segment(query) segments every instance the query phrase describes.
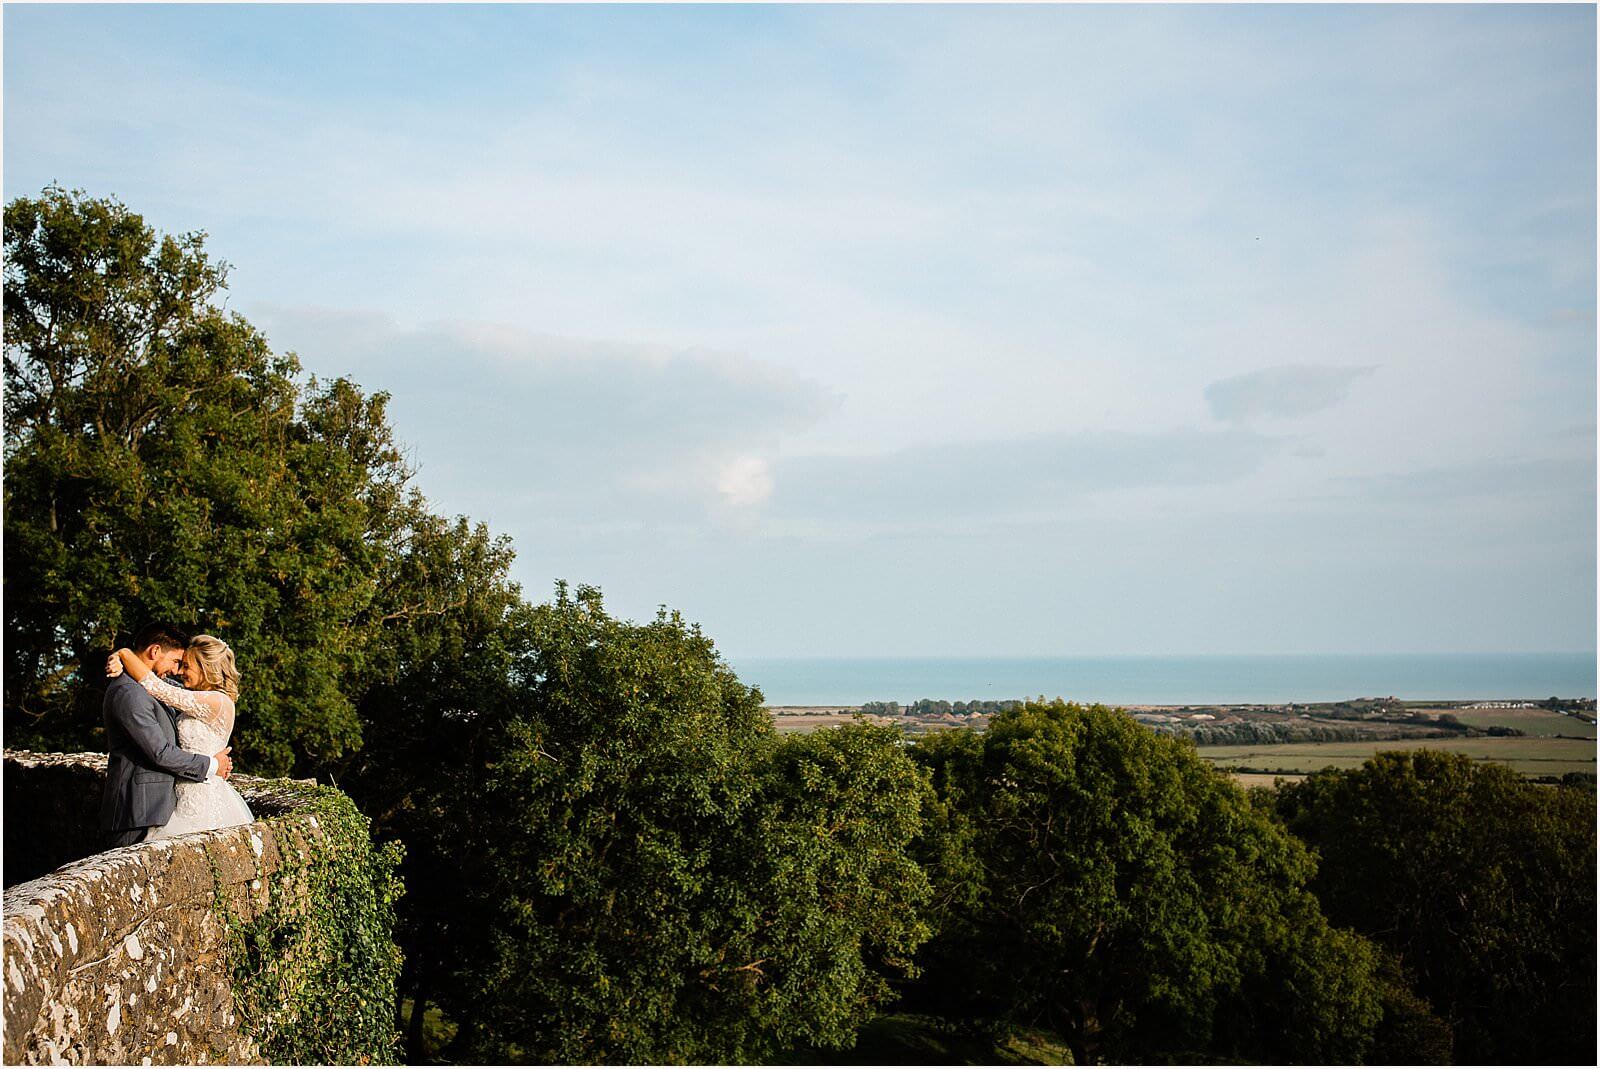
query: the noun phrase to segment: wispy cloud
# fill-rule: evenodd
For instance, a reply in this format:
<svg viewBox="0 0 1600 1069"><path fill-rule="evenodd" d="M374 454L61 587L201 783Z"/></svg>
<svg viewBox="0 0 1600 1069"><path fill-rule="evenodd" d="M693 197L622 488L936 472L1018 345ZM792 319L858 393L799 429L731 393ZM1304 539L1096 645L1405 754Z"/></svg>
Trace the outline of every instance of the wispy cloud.
<svg viewBox="0 0 1600 1069"><path fill-rule="evenodd" d="M1238 424L1250 424L1262 419L1290 419L1330 408L1342 400L1355 380L1376 370L1374 365L1347 368L1311 365L1286 365L1219 380L1206 387L1205 395L1213 414L1221 421Z"/></svg>
<svg viewBox="0 0 1600 1069"><path fill-rule="evenodd" d="M1373 632L1369 604L1403 590L1424 629L1448 645L1592 643L1594 373L1595 10L1576 6L578 5L14 5L5 9L6 192L31 195L50 180L119 196L165 231L204 227L234 270L233 306L318 371L393 392L393 420L439 507L486 519L518 540L530 589L561 573L691 608L712 599L745 648L885 649L883 619L861 605L916 605L929 632L894 631L909 648L1144 642L1160 616L1166 642L1274 649L1284 630L1256 607L1331 606L1319 633L1345 649ZM1093 628L1061 631L1045 603L1076 603L1091 591ZM942 602L982 629L948 634ZM1519 608L1532 576L1542 601Z"/></svg>
<svg viewBox="0 0 1600 1069"><path fill-rule="evenodd" d="M265 310L257 316L276 345L296 351L310 370L326 375L349 374L368 388L390 392L396 426L412 447L422 487L460 511L497 514L501 522L558 516L584 523L611 517L693 514L723 497L744 504L762 499L768 479L761 456L772 451L784 434L806 427L836 407L838 395L819 383L737 354L632 343L565 338L482 324L450 323L405 329L385 315L282 308Z"/></svg>
<svg viewBox="0 0 1600 1069"><path fill-rule="evenodd" d="M1070 433L924 447L875 456L787 458L775 465L771 505L775 514L793 518L901 519L921 522L932 518L1051 513L1089 494L1138 488L1210 486L1235 480L1251 473L1280 448L1281 440L1244 431L1174 431L1139 433Z"/></svg>

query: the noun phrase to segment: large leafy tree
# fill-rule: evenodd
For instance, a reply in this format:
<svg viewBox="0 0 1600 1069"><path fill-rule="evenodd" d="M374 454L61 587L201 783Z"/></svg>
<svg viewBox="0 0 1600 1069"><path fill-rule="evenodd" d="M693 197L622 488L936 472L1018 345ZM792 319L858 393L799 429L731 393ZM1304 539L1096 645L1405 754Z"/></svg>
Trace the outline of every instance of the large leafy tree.
<svg viewBox="0 0 1600 1069"><path fill-rule="evenodd" d="M1313 886L1333 922L1355 928L1388 946L1416 981L1417 989L1454 1028L1454 1060L1463 1063L1591 1063L1596 1035L1595 882L1596 818L1592 793L1530 784L1501 766L1476 763L1461 755L1416 751L1379 754L1355 771L1326 770L1281 790L1277 806L1291 830L1317 849L1323 858Z"/></svg>
<svg viewBox="0 0 1600 1069"><path fill-rule="evenodd" d="M1117 711L1056 702L1001 713L982 736L969 730L940 734L916 745L915 759L929 770L938 798L921 849L936 889L938 934L924 953L925 975L910 992L916 1003L939 1012L1050 1027L1066 1037L1079 1063L1221 1056L1266 1061L1358 1061L1368 1053L1385 1010L1376 954L1366 939L1330 929L1305 885L1314 870L1309 853L1178 740L1156 736Z"/></svg>
<svg viewBox="0 0 1600 1069"><path fill-rule="evenodd" d="M5 240L5 717L8 739L35 746L96 747L101 663L104 654L145 619L163 618L226 638L236 650L245 680L236 742L242 765L260 773L317 768L360 745L355 705L375 629L387 611L378 599L386 559L408 523L405 468L385 418L385 395L365 395L348 381L302 384L294 357L276 354L249 323L219 306L227 267L206 254L203 233L161 237L119 202L51 188L5 207Z"/></svg>
<svg viewBox="0 0 1600 1069"><path fill-rule="evenodd" d="M795 1043L846 1045L867 1015L890 994L882 975L902 969L923 933L915 913L927 885L909 853L926 787L892 733L860 726L808 739L779 740L754 691L739 682L700 632L669 613L641 626L610 618L592 588L531 610L526 659L517 671L523 691L483 738L484 781L456 802L457 901L447 912L459 975L433 989L463 1028L462 1054L559 1062L749 1062Z"/></svg>
<svg viewBox="0 0 1600 1069"><path fill-rule="evenodd" d="M904 752L899 731L862 722L812 734L781 736L766 753L759 772L757 804L730 845L729 867L754 869L733 912L744 919L741 939L765 965L739 989L764 1034L737 1054L769 1056L778 1046L846 1047L869 1015L896 998L889 981L914 974L913 954L931 933L923 915L932 887L910 851L932 792Z"/></svg>
<svg viewBox="0 0 1600 1069"><path fill-rule="evenodd" d="M371 654L374 681L357 701L364 732L363 747L329 771L373 820L374 835L408 844L402 874L408 893L398 904L397 938L407 953L399 987L418 1009L410 1018L410 1061L426 1061L420 1008L430 1005L471 1006L481 952L463 953L471 932L481 930L483 916L465 904L481 895L489 854L467 846L492 844L502 818L479 803L488 772L497 758L491 743L510 718L525 715L535 618L507 574L513 555L508 543L465 521L419 518L408 530L403 553L392 558L384 583L385 601L393 605Z"/></svg>

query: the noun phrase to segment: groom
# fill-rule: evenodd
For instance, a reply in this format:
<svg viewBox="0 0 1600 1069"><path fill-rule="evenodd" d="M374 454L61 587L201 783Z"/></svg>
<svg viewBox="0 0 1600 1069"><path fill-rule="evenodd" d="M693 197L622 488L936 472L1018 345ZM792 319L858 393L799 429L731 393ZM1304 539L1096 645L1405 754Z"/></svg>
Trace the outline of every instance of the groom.
<svg viewBox="0 0 1600 1069"><path fill-rule="evenodd" d="M165 825L171 817L176 803L176 778L199 782L213 775L226 778L233 768L228 747L210 757L184 750L178 745L174 713L149 695L127 672L108 680L102 709L110 754L98 821L103 834L102 851L142 841L150 828ZM176 672L187 644L169 627L149 623L135 635L132 645L135 655L160 677Z"/></svg>

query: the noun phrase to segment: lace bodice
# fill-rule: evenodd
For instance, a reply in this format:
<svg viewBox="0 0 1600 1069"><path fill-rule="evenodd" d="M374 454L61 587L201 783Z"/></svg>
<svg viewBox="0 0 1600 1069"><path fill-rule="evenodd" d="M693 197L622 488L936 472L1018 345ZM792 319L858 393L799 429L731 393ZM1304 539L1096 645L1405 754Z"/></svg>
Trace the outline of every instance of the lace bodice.
<svg viewBox="0 0 1600 1069"><path fill-rule="evenodd" d="M185 750L209 756L221 751L228 743L229 734L218 730L206 721L184 716L179 719L177 729L179 745Z"/></svg>
<svg viewBox="0 0 1600 1069"><path fill-rule="evenodd" d="M139 683L153 697L183 713L178 722L178 744L191 752L214 754L226 745L235 719L234 703L227 695L217 691L192 691L166 683L152 673Z"/></svg>
<svg viewBox="0 0 1600 1069"><path fill-rule="evenodd" d="M180 711L177 730L179 744L186 750L207 755L216 754L227 744L235 718L234 702L226 695L215 691L192 691L168 684L152 674L139 682L151 696ZM159 838L249 823L254 819L249 806L226 779L218 776L209 776L201 782L177 781L175 810L166 825L151 831L150 838Z"/></svg>

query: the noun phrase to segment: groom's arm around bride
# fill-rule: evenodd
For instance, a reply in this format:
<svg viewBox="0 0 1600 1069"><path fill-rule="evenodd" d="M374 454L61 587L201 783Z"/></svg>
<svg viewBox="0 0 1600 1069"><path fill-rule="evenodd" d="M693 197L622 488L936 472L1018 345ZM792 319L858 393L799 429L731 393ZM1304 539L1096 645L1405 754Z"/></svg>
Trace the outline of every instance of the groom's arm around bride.
<svg viewBox="0 0 1600 1069"><path fill-rule="evenodd" d="M108 764L100 811L103 850L142 841L149 829L167 823L175 807L177 778L199 783L213 774L227 777L232 765L228 747L212 757L180 748L173 715L127 674L108 680L102 709L108 748ZM175 671L186 644L173 629L149 624L136 635L132 646L140 660L159 675Z"/></svg>

